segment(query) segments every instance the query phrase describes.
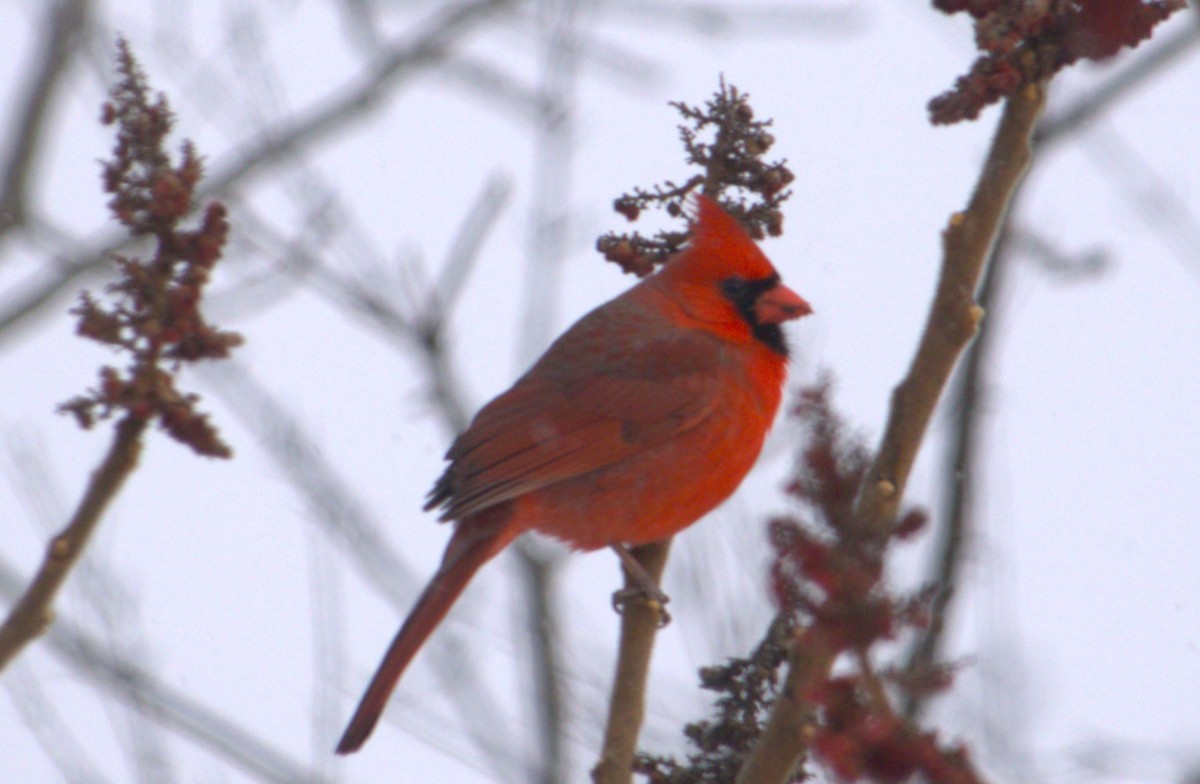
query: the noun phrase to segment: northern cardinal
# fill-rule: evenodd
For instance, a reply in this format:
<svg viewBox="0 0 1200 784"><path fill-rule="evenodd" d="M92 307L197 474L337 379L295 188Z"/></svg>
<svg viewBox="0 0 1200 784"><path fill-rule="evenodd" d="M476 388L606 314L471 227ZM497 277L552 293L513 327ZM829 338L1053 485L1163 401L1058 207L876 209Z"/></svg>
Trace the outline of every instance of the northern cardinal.
<svg viewBox="0 0 1200 784"><path fill-rule="evenodd" d="M812 312L807 302L781 283L775 268L736 221L712 201L698 195L689 245L656 273L580 319L508 390L483 407L447 452L448 467L429 493L425 510L441 507L441 519L455 521L440 567L396 635L338 745L340 755L358 750L370 735L402 673L480 567L525 531L540 531L585 552L610 545L627 559L622 547L662 540L689 526L733 493L757 458L781 400L788 350L780 324Z"/></svg>

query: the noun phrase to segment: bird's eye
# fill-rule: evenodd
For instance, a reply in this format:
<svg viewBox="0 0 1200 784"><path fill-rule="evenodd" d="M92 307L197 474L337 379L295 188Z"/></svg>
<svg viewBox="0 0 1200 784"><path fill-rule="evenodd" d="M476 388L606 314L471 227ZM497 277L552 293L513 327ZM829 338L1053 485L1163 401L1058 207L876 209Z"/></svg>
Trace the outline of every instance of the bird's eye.
<svg viewBox="0 0 1200 784"><path fill-rule="evenodd" d="M720 285L723 294L731 300L737 301L745 297L748 291L748 282L744 279L740 277L731 277L723 280Z"/></svg>

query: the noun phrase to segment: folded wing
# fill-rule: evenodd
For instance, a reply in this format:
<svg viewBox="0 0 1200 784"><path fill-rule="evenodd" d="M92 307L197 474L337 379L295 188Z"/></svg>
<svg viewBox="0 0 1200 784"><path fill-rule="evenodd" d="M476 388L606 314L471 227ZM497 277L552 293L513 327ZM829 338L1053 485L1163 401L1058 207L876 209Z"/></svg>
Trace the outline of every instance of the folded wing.
<svg viewBox="0 0 1200 784"><path fill-rule="evenodd" d="M426 508L443 507L441 519L460 519L531 491L614 464L699 425L714 409L720 397L726 350L704 333L675 331L622 354L609 352L586 361L593 372L580 374L578 364L567 372L555 372L570 345L557 347L559 356L548 371L536 366L512 388L480 411L469 428L454 442L446 457L452 463L430 492Z"/></svg>

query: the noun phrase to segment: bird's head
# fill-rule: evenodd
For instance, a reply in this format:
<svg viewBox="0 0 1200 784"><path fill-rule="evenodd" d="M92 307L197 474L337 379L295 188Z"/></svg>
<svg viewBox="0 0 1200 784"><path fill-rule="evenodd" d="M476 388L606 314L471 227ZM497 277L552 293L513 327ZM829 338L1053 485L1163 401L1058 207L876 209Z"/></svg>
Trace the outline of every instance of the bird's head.
<svg viewBox="0 0 1200 784"><path fill-rule="evenodd" d="M782 283L778 272L741 225L712 200L699 194L695 199L689 246L669 261L655 277L661 279L660 284L690 316L731 337L753 337L779 354L787 356L787 345L780 325L786 321L799 318L813 312L808 302Z"/></svg>

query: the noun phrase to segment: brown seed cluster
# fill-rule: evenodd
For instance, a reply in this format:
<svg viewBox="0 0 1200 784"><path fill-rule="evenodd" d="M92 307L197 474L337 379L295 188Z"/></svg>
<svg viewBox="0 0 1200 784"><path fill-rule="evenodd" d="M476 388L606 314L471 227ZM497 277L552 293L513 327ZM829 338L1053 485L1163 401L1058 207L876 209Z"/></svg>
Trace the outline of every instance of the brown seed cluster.
<svg viewBox="0 0 1200 784"><path fill-rule="evenodd" d="M178 391L175 377L184 363L225 357L243 340L237 333L220 330L207 322L200 308L205 288L222 251L229 229L224 205L216 202L206 205L198 226L187 230L180 225L194 209L194 194L204 168L190 143L183 143L179 164L173 166L164 146L174 118L163 96L152 97L143 76L125 41L118 41L118 79L102 112L103 123L116 126L117 140L111 160L103 164L103 182L113 216L135 237L147 237L155 243L151 258L114 254L118 279L106 287L107 300L101 301L85 291L72 313L78 317L77 332L129 356L127 368L102 367L98 387L59 406L86 428L119 412L147 421L155 421L170 435L202 455L228 457L232 454L204 413L197 410L198 395Z"/></svg>
<svg viewBox="0 0 1200 784"><path fill-rule="evenodd" d="M1182 0L1053 0L1034 4L1020 0L934 0L934 6L948 14L964 12L974 18L976 44L980 54L968 73L958 78L953 88L929 101L930 118L934 124L948 124L976 118L983 108L1017 92L1023 86L1045 80L1063 68L1082 59L1101 60L1112 56L1125 47L1133 48L1151 36L1154 27L1187 4Z"/></svg>
<svg viewBox="0 0 1200 784"><path fill-rule="evenodd" d="M747 95L722 80L716 94L701 108L678 102L671 103L684 120L679 129L687 163L700 170L680 184L669 180L648 189L636 188L614 200L614 209L633 223L648 209L661 208L673 219L684 215L687 197L698 190L718 202L756 239L783 234L782 203L792 194L786 187L796 178L784 161L764 160L776 140L769 130L772 120L757 120ZM636 232L603 234L597 241L597 249L606 259L643 278L683 248L689 235L686 229L661 231L649 237Z"/></svg>

